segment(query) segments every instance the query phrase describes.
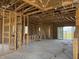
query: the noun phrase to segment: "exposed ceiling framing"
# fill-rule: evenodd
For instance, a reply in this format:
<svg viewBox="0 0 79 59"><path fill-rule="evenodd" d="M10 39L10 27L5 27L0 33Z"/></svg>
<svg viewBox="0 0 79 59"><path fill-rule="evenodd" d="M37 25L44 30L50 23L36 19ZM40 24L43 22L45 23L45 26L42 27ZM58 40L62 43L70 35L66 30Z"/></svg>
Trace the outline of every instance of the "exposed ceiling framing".
<svg viewBox="0 0 79 59"><path fill-rule="evenodd" d="M48 23L58 23L58 24L62 24L62 25L65 23L65 24L70 23L71 24L72 23L72 24L75 24L75 22L76 20L75 20L76 7L75 6L69 5L64 7L60 7L56 9L52 9L44 12L39 12L35 14L30 15L30 18L38 22L43 22L43 23L47 23L48 22ZM37 20L37 17L39 17ZM41 20L38 19L41 18ZM37 16L37 17L36 16ZM62 23L63 23L63 24Z"/></svg>
<svg viewBox="0 0 79 59"><path fill-rule="evenodd" d="M22 12L23 14L30 15L32 19L35 19L35 16L37 16L41 18L42 19L37 21L41 22L54 22L55 24L55 22L59 23L64 22L68 22L66 23L71 22L71 23L75 22L75 12L76 8L72 1L73 0L1 0L0 2L0 6L1 8L5 8L11 10L13 10L17 12Z"/></svg>

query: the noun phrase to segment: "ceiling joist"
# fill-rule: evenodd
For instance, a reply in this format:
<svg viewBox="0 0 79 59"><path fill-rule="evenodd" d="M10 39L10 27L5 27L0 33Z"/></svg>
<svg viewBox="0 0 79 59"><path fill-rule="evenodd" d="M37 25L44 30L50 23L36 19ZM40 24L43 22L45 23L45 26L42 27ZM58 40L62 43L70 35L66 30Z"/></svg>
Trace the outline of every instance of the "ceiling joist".
<svg viewBox="0 0 79 59"><path fill-rule="evenodd" d="M67 20L71 22L73 21L68 17L65 17L66 19Z"/></svg>
<svg viewBox="0 0 79 59"><path fill-rule="evenodd" d="M15 11L17 11L23 7L23 6L27 4L25 3L22 4L15 9Z"/></svg>
<svg viewBox="0 0 79 59"><path fill-rule="evenodd" d="M48 0L45 6L46 8L50 0Z"/></svg>
<svg viewBox="0 0 79 59"><path fill-rule="evenodd" d="M22 0L25 2L36 7L36 8L43 9L43 8L39 6L36 4L35 5L36 0L34 2L27 0Z"/></svg>
<svg viewBox="0 0 79 59"><path fill-rule="evenodd" d="M33 8L35 6L32 6L28 8L23 11L23 13L24 13Z"/></svg>
<svg viewBox="0 0 79 59"><path fill-rule="evenodd" d="M70 18L73 20L71 21L76 21L75 18L74 18L70 16Z"/></svg>

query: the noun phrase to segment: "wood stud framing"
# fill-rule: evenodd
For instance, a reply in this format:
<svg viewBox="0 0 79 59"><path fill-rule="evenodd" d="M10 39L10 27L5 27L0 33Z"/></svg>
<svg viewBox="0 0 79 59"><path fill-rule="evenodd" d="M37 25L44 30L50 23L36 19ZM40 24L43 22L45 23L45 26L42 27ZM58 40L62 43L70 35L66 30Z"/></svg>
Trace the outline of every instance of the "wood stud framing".
<svg viewBox="0 0 79 59"><path fill-rule="evenodd" d="M23 13L24 13L31 9L32 8L33 8L33 6L28 8L23 11Z"/></svg>
<svg viewBox="0 0 79 59"><path fill-rule="evenodd" d="M27 16L27 25L28 29L26 30L28 30L27 33L27 41L26 39L27 45L30 43L29 34L29 16L27 14L26 18Z"/></svg>
<svg viewBox="0 0 79 59"><path fill-rule="evenodd" d="M18 10L21 9L21 7L22 7L27 3L24 3L22 4L14 10L16 11Z"/></svg>
<svg viewBox="0 0 79 59"><path fill-rule="evenodd" d="M3 22L2 27L2 48L4 48L4 12L5 10L3 8L3 14L2 12L3 18L2 24Z"/></svg>
<svg viewBox="0 0 79 59"><path fill-rule="evenodd" d="M76 14L76 29L73 42L73 59L79 59L79 4L77 5Z"/></svg>
<svg viewBox="0 0 79 59"><path fill-rule="evenodd" d="M20 22L22 27L22 20L24 21L23 27L24 26L24 30L25 30L25 21L27 21L27 26L28 26L28 33L27 33L27 39L25 40L25 33L23 33L23 40L25 40L27 45L30 43L30 38L29 37L30 37L30 34L29 34L29 21L30 20L29 17L30 15L39 14L39 13L43 13L50 10L51 9L53 10L51 6L50 8L46 9L43 10L44 9L35 4L30 3L29 1L26 1L27 3L29 3L30 5L33 5L33 6L29 7L27 9L23 9L23 12L20 13L16 12L18 10L21 9L23 5L24 6L26 3L21 4L19 7L15 8L15 11L9 11L8 19L9 19L9 24L6 25L9 26L9 28L8 27L9 31L7 32L10 35L8 36L8 44L9 44L9 49L11 44L11 18L12 18L11 13L10 12L13 12L14 25L13 25L15 28L14 29L15 30L15 33L14 33L14 50L16 50L17 48L21 48L22 47L22 31L18 33L17 33L17 27L18 25L17 24L19 22L17 20L18 13L20 17ZM73 41L73 46L75 46L73 47L73 54L75 55L73 57L74 59L78 59L78 52L79 52L78 50L79 50L79 47L78 46L79 46L79 43L77 39L79 38L79 37L76 37L76 40L74 39L74 41ZM3 10L2 15L3 15L3 22L2 23L4 24L2 25L2 47L4 47L5 44L5 36L4 33L6 32L4 31L5 30L5 27L4 27L5 26L5 12L6 10L5 9L2 9ZM68 14L71 15L71 16L68 17L65 17L65 16L67 16L67 14L66 15L64 14L64 20L62 18L61 21L60 20L58 17L57 24L60 24L60 22L68 21L67 22L75 22L75 20L74 17L71 17L72 16L72 14ZM79 20L78 19L79 19L79 16L78 16L79 15L79 8L76 9L76 27L77 27L77 29L76 29L79 32L78 30L79 30L78 28L79 28ZM34 12L30 12L30 13L24 15L25 12L29 11L29 10L32 10L32 8L35 6L35 8L39 9L40 10L34 11ZM19 44L17 40L17 35L19 35L21 37L19 38ZM71 10L61 11L62 13L64 13L64 12L69 12ZM45 7L47 6L50 0L48 0ZM63 14L59 14L61 17ZM22 19L22 16L24 17L24 19ZM74 47L76 47L77 49L74 49ZM49 13L45 14L46 16ZM42 0L40 0L42 4ZM48 15L48 17L51 15ZM50 36L50 33L49 33L49 36ZM76 35L79 34L77 33ZM63 10L62 8L61 10ZM62 24L62 26L64 25ZM71 9L74 10L74 9ZM56 10L59 11L59 10ZM56 16L57 17L57 15ZM26 18L28 18L26 19ZM22 28L21 29L22 30ZM26 32L24 31L24 32ZM24 0L25 1L25 0ZM16 3L15 3L16 4ZM13 5L13 4L12 5ZM69 9L69 8L68 8ZM42 15L42 14L41 14ZM44 15L44 14L43 14ZM40 17L39 17L40 18ZM63 18L63 17L62 17ZM51 19L52 19L52 18ZM54 21L54 20L53 20Z"/></svg>
<svg viewBox="0 0 79 59"><path fill-rule="evenodd" d="M10 50L11 49L11 40L12 40L12 37L14 37L13 41L14 40L14 50L16 50L17 48L21 48L22 45L22 15L20 14L20 18L19 18L20 21L19 22L20 22L20 25L21 27L19 27L20 29L19 30L21 31L17 33L17 27L18 25L17 24L19 23L17 22L17 15L19 14L15 12L9 11L6 12L6 10L3 9L3 13L2 16L3 16L3 25L2 25L2 47L4 48L5 45L5 38L7 38L8 39L8 42L7 41ZM11 29L12 27L11 26L14 26L14 33L13 36L12 36L12 33L11 33L12 29ZM14 24L13 25L11 20L14 20ZM18 38L17 37L18 34L20 37L19 37L19 40L17 41ZM5 31L5 29L8 29L8 31ZM5 32L8 36L5 36ZM7 26L9 26L7 27ZM8 12L8 13L7 13ZM13 14L12 13L13 13ZM12 15L11 15L12 14ZM7 22L6 21L7 21ZM5 22L6 22L6 23ZM5 26L6 26L6 27Z"/></svg>
<svg viewBox="0 0 79 59"><path fill-rule="evenodd" d="M17 37L19 48L23 47L22 46L22 14L19 15L18 13L19 18L17 20L17 36L19 37Z"/></svg>
<svg viewBox="0 0 79 59"><path fill-rule="evenodd" d="M25 23L26 17L27 16L23 15L23 19L24 17L23 22L23 29L24 27L23 32L23 39L24 43L23 41L24 45L26 44L25 33Z"/></svg>
<svg viewBox="0 0 79 59"><path fill-rule="evenodd" d="M14 17L15 21L14 19L15 22L14 27L15 25L15 30L14 28L15 31L15 35L14 33L15 36L14 41L15 51L17 48L17 32L16 34L17 30L16 27L17 29L17 15L18 14L14 13Z"/></svg>
<svg viewBox="0 0 79 59"><path fill-rule="evenodd" d="M10 50L11 38L11 13L9 11L9 48Z"/></svg>

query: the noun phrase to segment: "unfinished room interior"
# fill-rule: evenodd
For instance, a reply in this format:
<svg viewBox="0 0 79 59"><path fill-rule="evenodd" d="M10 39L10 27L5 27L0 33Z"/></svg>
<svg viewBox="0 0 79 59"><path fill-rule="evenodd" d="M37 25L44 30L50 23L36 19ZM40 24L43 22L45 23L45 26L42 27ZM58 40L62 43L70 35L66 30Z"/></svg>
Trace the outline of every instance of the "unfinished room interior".
<svg viewBox="0 0 79 59"><path fill-rule="evenodd" d="M0 0L0 59L79 59L79 0Z"/></svg>

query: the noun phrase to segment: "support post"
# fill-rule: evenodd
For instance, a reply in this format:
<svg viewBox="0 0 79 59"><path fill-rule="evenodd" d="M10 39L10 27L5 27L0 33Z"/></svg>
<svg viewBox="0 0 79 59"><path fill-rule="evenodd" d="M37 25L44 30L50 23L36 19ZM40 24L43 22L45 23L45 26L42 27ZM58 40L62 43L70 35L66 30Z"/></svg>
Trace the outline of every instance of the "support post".
<svg viewBox="0 0 79 59"><path fill-rule="evenodd" d="M11 38L11 15L10 17L11 13L9 11L9 48L10 50Z"/></svg>
<svg viewBox="0 0 79 59"><path fill-rule="evenodd" d="M22 14L20 14L20 20L19 18L20 24L20 29L18 30L20 30L19 34L16 34L20 36L19 41L19 48L23 47L22 46Z"/></svg>
<svg viewBox="0 0 79 59"><path fill-rule="evenodd" d="M76 26L75 37L74 35L75 39L73 41L73 59L79 59L79 5L77 5L76 12Z"/></svg>
<svg viewBox="0 0 79 59"><path fill-rule="evenodd" d="M15 19L15 25L14 23L15 27L15 34L14 43L15 49L14 50L18 49L17 48L17 38L16 34L17 36L16 32L17 28L16 30L17 26L17 16L16 12L14 13Z"/></svg>
<svg viewBox="0 0 79 59"><path fill-rule="evenodd" d="M28 45L30 41L29 38L29 16L27 14L27 28L28 26L27 31L27 41L26 39L27 45Z"/></svg>
<svg viewBox="0 0 79 59"><path fill-rule="evenodd" d="M23 40L24 44L26 44L25 33L25 18L26 20L25 15L23 15L24 19L23 17L23 29L24 27L23 32Z"/></svg>
<svg viewBox="0 0 79 59"><path fill-rule="evenodd" d="M2 48L4 48L4 15L5 11L4 13L5 10L3 8L3 14L2 12L3 17L2 24Z"/></svg>

